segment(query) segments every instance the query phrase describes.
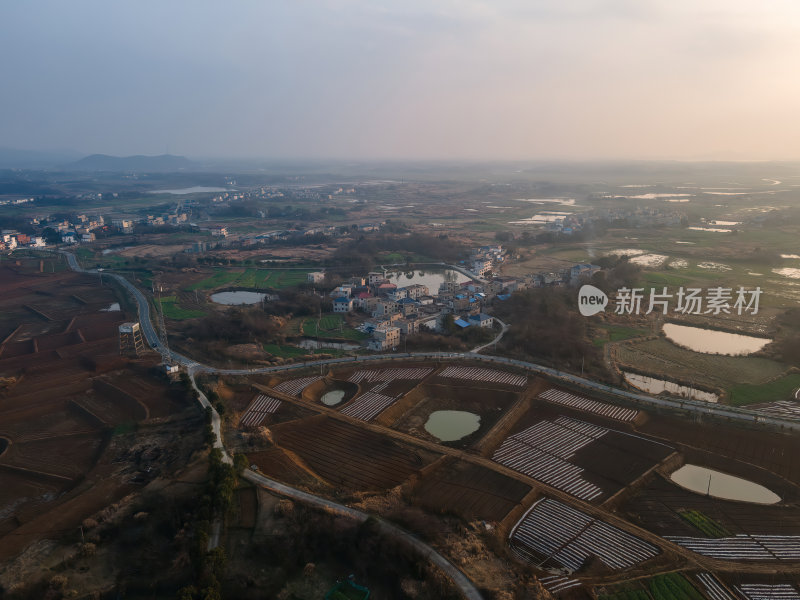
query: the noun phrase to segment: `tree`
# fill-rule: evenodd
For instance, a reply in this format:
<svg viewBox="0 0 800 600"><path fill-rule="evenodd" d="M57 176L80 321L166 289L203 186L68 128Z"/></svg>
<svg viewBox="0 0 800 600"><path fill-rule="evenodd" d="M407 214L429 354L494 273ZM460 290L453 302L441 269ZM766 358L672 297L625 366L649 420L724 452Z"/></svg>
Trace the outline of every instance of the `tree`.
<svg viewBox="0 0 800 600"><path fill-rule="evenodd" d="M234 455L234 468L237 474L237 475L241 475L244 470L248 467L249 460L245 454L238 453Z"/></svg>
<svg viewBox="0 0 800 600"><path fill-rule="evenodd" d="M191 585L183 587L179 590L177 596L177 600L194 600L198 592L197 588Z"/></svg>

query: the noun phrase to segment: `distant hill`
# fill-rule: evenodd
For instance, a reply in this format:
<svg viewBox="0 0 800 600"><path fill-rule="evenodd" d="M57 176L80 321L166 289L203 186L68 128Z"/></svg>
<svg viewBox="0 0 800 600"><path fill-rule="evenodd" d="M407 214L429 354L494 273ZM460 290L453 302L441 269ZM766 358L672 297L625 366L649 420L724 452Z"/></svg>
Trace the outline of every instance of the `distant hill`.
<svg viewBox="0 0 800 600"><path fill-rule="evenodd" d="M101 154L94 154L64 166L64 169L80 171L108 171L115 172L128 171L151 172L172 172L184 170L196 170L200 165L182 156L176 156L167 154L158 156L150 156L140 155L125 157L119 157Z"/></svg>

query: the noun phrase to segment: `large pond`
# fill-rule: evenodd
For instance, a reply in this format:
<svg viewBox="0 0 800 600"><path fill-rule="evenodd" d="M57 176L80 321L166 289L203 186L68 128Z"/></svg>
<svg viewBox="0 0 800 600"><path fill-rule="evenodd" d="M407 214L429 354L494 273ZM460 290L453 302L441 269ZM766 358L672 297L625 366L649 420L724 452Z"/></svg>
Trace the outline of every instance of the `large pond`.
<svg viewBox="0 0 800 600"><path fill-rule="evenodd" d="M196 193L224 192L227 191L236 191L229 188L212 187L204 186L194 186L191 187L176 189L153 190L149 192L155 194L159 193L164 194L182 195Z"/></svg>
<svg viewBox="0 0 800 600"><path fill-rule="evenodd" d="M450 410L433 411L424 426L425 430L443 442L455 441L463 438L478 430L480 426L480 416L471 412Z"/></svg>
<svg viewBox="0 0 800 600"><path fill-rule="evenodd" d="M321 402L327 406L333 406L337 405L342 402L346 392L343 390L331 390L323 395L321 398Z"/></svg>
<svg viewBox="0 0 800 600"><path fill-rule="evenodd" d="M431 295L435 294L439 291L439 286L445 281L454 281L458 283L469 281L471 279L457 271L450 269L427 270L421 269L415 269L413 270L398 272L393 272L387 271L386 278L399 287L410 286L408 285L419 284L427 286Z"/></svg>
<svg viewBox="0 0 800 600"><path fill-rule="evenodd" d="M675 471L671 476L671 480L680 486L694 492L723 499L765 504L772 504L780 502L781 498L765 487L750 481L700 466L688 464Z"/></svg>
<svg viewBox="0 0 800 600"><path fill-rule="evenodd" d="M697 352L730 355L744 355L759 351L773 340L703 328L680 325L672 323L667 323L662 327L667 338L676 344Z"/></svg>
<svg viewBox="0 0 800 600"><path fill-rule="evenodd" d="M718 397L716 394L681 385L675 382L665 380L630 372L623 372L623 376L628 383L634 387L652 394L657 395L663 393L667 393L687 398L714 403L718 402Z"/></svg>
<svg viewBox="0 0 800 600"><path fill-rule="evenodd" d="M266 294L257 292L239 290L231 291L218 292L210 296L211 300L216 303L226 305L250 305L259 303L265 298Z"/></svg>

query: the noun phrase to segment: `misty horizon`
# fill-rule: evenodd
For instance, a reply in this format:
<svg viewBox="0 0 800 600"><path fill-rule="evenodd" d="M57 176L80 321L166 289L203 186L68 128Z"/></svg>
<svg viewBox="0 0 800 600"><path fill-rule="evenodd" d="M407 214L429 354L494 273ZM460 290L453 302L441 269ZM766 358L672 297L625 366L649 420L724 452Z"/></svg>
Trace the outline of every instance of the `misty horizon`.
<svg viewBox="0 0 800 600"><path fill-rule="evenodd" d="M211 160L339 160L576 161L611 160L751 161L800 159L800 127L794 114L800 95L793 62L800 52L800 6L784 0L756 6L746 2L667 3L659 1L598 3L587 0L561 8L540 2L396 3L377 5L366 2L218 6L210 2L142 3L123 7L89 0L75 3L4 4L0 9L0 49L12 59L0 67L5 85L0 121L3 147L50 152L59 147L81 156L98 153L119 156L168 154Z"/></svg>

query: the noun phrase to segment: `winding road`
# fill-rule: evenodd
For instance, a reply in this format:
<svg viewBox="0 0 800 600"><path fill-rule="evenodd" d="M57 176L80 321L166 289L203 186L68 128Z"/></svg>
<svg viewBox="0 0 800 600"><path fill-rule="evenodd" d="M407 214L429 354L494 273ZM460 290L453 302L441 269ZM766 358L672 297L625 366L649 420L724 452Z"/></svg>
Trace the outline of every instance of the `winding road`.
<svg viewBox="0 0 800 600"><path fill-rule="evenodd" d="M150 305L144 294L124 277L119 274L82 269L73 253L62 251L71 269L78 272L105 275L114 279L132 295L137 304L142 331L148 344L160 353L165 361L180 364L186 368L203 408L210 407L212 412L212 426L216 438L214 446L222 451L224 461L230 465L233 461L223 445L219 415L195 382L194 375L200 372L240 375L286 371L314 366L394 360L474 360L521 369L633 403L660 406L730 419L800 430L800 421L769 416L742 409L714 405L697 401L653 397L616 388L541 365L502 357L483 355L478 353L496 343L508 329L508 325L500 321L502 329L493 341L465 353L398 353L385 355L348 357L320 360L283 366L248 369L222 369L198 363L190 358L166 348L161 343L150 319ZM442 569L459 589L464 597L470 600L482 600L482 595L466 575L434 549L409 533L383 519L376 519L381 531L408 545ZM294 488L246 469L242 477L277 494L364 522L370 518L368 514ZM211 542L218 544L218 534Z"/></svg>
<svg viewBox="0 0 800 600"><path fill-rule="evenodd" d="M458 353L427 352L417 353L398 353L379 355L334 358L279 366L248 369L224 369L198 363L190 358L163 347L150 320L150 306L144 294L124 277L115 273L104 272L103 274L116 280L135 298L138 305L142 330L149 345L161 353L164 359L185 366L190 373L203 372L236 375L277 372L323 365L332 365L352 362L385 361L410 359L445 360L475 360L522 369L608 396L613 396L624 401L645 405L676 409L734 420L800 431L800 420L771 416L740 408L712 404L696 400L658 397L627 391L542 365L498 356L492 356L478 353L497 340L468 352ZM67 257L70 267L76 271L98 274L97 270L83 270L73 254L62 251ZM509 325L504 324L502 335Z"/></svg>

